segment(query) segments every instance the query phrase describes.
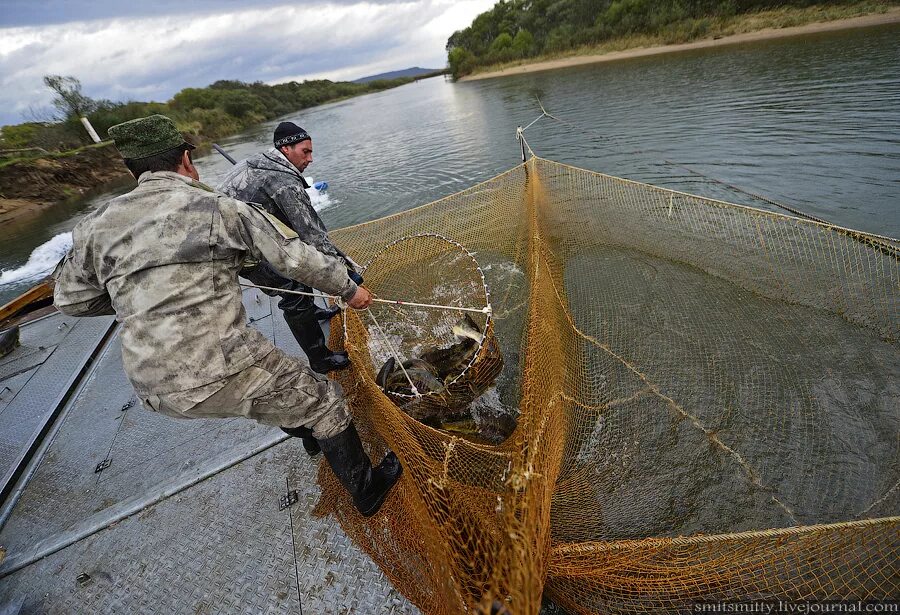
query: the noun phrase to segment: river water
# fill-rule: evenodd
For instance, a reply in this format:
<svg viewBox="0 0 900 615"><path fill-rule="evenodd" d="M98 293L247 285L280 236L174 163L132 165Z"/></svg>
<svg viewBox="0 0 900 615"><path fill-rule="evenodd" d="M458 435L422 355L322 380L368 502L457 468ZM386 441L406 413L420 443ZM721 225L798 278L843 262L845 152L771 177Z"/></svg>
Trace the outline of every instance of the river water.
<svg viewBox="0 0 900 615"><path fill-rule="evenodd" d="M897 24L641 58L504 78L454 84L439 77L383 92L310 109L288 117L313 134L315 153L307 176L329 182L329 189L314 200L329 228L354 224L424 204L500 173L522 160L514 131L540 116L538 100L562 122L544 117L526 130L526 139L538 155L589 169L734 202L778 210L746 193L754 193L840 225L894 237L900 236L900 30ZM63 254L70 240L65 234L87 212L114 195L115 191L47 210L36 216L3 224L0 230L0 304L25 290ZM220 143L237 159L270 146L274 121ZM215 185L231 165L215 153L197 159L203 181Z"/></svg>

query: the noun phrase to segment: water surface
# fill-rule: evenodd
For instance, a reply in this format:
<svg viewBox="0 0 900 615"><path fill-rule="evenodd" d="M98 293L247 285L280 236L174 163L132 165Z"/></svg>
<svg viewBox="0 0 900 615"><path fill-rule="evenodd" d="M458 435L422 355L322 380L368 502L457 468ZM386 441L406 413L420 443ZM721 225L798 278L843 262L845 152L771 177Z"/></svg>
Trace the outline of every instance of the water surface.
<svg viewBox="0 0 900 615"><path fill-rule="evenodd" d="M525 131L527 140L537 154L577 166L720 199L776 210L775 206L745 194L756 194L843 226L895 237L900 236L900 39L900 26L895 24L865 29L826 33L634 59L504 78L454 84L439 77L394 89L298 112L288 117L314 135L314 162L307 175L330 183L328 201L318 203L330 229L357 223L421 205L486 179L522 161L515 137L516 126L525 126L541 114L537 99L564 123L544 117ZM5 223L0 230L0 270L19 270L37 247L71 228L83 213L108 197L104 196L51 211L21 223ZM236 159L269 147L276 120L221 142ZM197 160L203 180L215 185L231 165L215 152ZM0 286L0 303L25 290L34 278L7 274L7 283Z"/></svg>

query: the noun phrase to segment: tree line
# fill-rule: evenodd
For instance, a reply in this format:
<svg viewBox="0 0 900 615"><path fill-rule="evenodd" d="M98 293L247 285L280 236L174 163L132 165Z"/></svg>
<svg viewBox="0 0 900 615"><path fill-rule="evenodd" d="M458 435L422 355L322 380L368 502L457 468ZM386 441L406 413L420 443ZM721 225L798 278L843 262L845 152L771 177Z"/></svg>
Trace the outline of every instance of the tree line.
<svg viewBox="0 0 900 615"><path fill-rule="evenodd" d="M446 46L450 70L455 79L470 73L477 67L503 63L545 54L564 52L581 46L598 45L615 38L637 35L661 36L665 43L684 42L704 37L714 20L777 7L802 7L818 4L857 4L858 0L832 1L824 0L500 0L492 9L477 16L470 26L451 35Z"/></svg>
<svg viewBox="0 0 900 615"><path fill-rule="evenodd" d="M90 144L90 139L80 121L80 117L87 117L101 138L106 138L108 127L125 121L158 113L172 118L181 130L196 142L217 139L240 131L253 125L309 107L352 96L379 91L412 82L412 77L358 83L317 80L270 85L261 82L247 83L231 80L220 80L206 87L182 89L167 103L147 102L116 102L85 96L79 79L69 76L50 75L44 77L44 84L54 92L54 115L46 121L34 121L3 127L0 137L0 149L13 150L38 147L48 151L66 151Z"/></svg>

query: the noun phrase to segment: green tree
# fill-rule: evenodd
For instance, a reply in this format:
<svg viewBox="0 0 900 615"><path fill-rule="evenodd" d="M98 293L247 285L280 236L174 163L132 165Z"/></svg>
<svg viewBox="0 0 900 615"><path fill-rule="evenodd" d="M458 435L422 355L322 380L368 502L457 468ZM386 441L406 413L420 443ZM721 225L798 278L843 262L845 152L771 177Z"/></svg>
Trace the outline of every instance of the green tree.
<svg viewBox="0 0 900 615"><path fill-rule="evenodd" d="M212 109L217 106L219 97L218 93L209 88L186 88L175 94L170 104L173 108L188 111L192 109Z"/></svg>
<svg viewBox="0 0 900 615"><path fill-rule="evenodd" d="M225 112L237 118L243 118L249 113L262 110L264 106L258 97L244 90L225 90L221 98L221 106Z"/></svg>
<svg viewBox="0 0 900 615"><path fill-rule="evenodd" d="M491 46L491 51L497 53L503 52L511 47L513 42L513 38L508 32L503 32L496 37Z"/></svg>
<svg viewBox="0 0 900 615"><path fill-rule="evenodd" d="M43 125L35 122L31 122L18 125L3 126L0 136L0 142L3 148L18 149L18 148L35 147L35 143Z"/></svg>
<svg viewBox="0 0 900 615"><path fill-rule="evenodd" d="M452 78L457 79L471 73L475 66L475 56L467 49L460 47L456 47L451 49L448 55L448 60Z"/></svg>
<svg viewBox="0 0 900 615"><path fill-rule="evenodd" d="M48 75L43 77L43 83L56 94L52 102L61 115L60 119L80 118L95 110L98 106L95 101L81 93L81 83L77 78L70 76Z"/></svg>
<svg viewBox="0 0 900 615"><path fill-rule="evenodd" d="M522 58L532 55L534 46L534 37L527 29L521 29L516 34L512 41L511 47L515 57Z"/></svg>

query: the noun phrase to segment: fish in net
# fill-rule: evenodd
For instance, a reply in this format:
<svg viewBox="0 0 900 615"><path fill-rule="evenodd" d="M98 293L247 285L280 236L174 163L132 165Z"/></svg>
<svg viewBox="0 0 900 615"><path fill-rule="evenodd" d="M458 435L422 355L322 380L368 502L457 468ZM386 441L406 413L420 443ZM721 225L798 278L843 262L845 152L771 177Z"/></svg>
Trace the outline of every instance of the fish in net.
<svg viewBox="0 0 900 615"><path fill-rule="evenodd" d="M473 412L473 403L493 386L503 367L503 358L493 325L489 292L483 272L474 255L458 243L436 234L423 233L393 241L372 258L365 268L366 286L378 297L404 297L403 301L377 302L368 309L368 349L374 369L375 382L384 393L411 417L429 426L487 442L501 442L515 429L515 414L499 412L493 414Z"/></svg>

